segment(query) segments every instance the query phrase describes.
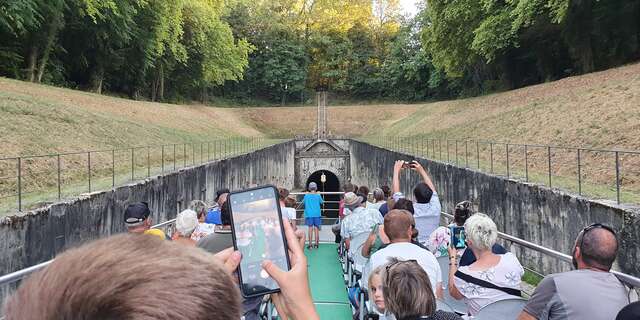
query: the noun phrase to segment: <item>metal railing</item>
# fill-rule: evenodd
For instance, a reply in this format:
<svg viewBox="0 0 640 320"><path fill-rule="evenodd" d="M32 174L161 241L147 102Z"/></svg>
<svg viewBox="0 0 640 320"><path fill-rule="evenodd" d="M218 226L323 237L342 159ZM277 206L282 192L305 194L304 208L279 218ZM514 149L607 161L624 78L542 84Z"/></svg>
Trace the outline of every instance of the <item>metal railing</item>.
<svg viewBox="0 0 640 320"><path fill-rule="evenodd" d="M0 276L0 289L7 286L24 279L33 273L43 269L54 261L54 259L49 260L27 268L16 271L15 272ZM173 226L174 226L176 219L173 219L157 224L151 227L155 229L162 229L167 235L171 235ZM1 314L2 310L0 309L0 320L4 319ZM0 307L4 304L4 301L0 300Z"/></svg>
<svg viewBox="0 0 640 320"><path fill-rule="evenodd" d="M316 192L323 197L323 205L321 208L322 213L323 212L333 211L336 212L340 209L326 208L325 204L337 204L341 201L332 201L324 200L324 195L344 195L344 192ZM305 211L302 207L302 202L297 199L304 196L308 192L291 192L289 196L294 196L296 201L296 208L295 208L297 213ZM322 216L321 219L337 219L324 216Z"/></svg>
<svg viewBox="0 0 640 320"><path fill-rule="evenodd" d="M432 138L421 136L402 137L398 136L379 136L362 140L364 142L401 152L444 162L493 174L500 174L510 178L522 179L527 182L541 183L551 187L560 187L583 195L601 197L614 200L619 204L623 202L640 203L640 151L559 146L553 145L526 144L478 140L463 140Z"/></svg>
<svg viewBox="0 0 640 320"><path fill-rule="evenodd" d="M45 267L51 263L55 259L52 259L41 263L15 272L0 276L0 287L23 279L29 275ZM157 229L163 229L169 236L171 233L171 229L175 223L176 219L173 219L157 224L151 227ZM341 192L318 192L319 194L326 195L341 195L345 193ZM302 192L293 192L289 194L296 196L307 194Z"/></svg>
<svg viewBox="0 0 640 320"><path fill-rule="evenodd" d="M509 242L540 253L550 257L564 262L571 263L573 258L569 255L568 255L539 245L513 236L502 232L498 232L498 237ZM633 288L640 288L640 278L613 270L609 271L616 276L621 281ZM453 220L453 215L443 212L442 215L451 220Z"/></svg>
<svg viewBox="0 0 640 320"><path fill-rule="evenodd" d="M140 146L114 149L0 158L0 215L9 212L18 212L85 193L112 188L124 184L196 165L253 151L283 141L279 139L249 138L232 138L205 142Z"/></svg>

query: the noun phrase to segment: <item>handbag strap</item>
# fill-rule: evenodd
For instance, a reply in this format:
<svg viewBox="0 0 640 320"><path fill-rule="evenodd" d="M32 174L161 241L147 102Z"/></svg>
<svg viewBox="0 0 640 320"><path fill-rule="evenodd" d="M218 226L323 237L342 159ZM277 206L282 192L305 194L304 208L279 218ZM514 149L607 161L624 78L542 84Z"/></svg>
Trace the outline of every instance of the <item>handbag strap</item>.
<svg viewBox="0 0 640 320"><path fill-rule="evenodd" d="M496 285L487 281L479 279L467 274L462 272L458 270L455 274L455 276L469 283L471 283L487 288L495 289L514 296L521 297L521 291L517 289L502 287Z"/></svg>

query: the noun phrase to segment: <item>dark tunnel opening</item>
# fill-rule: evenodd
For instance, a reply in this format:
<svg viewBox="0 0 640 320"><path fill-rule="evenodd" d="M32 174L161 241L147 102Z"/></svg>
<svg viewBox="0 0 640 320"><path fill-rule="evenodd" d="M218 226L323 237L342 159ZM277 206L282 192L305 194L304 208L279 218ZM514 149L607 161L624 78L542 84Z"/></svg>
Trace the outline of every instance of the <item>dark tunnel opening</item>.
<svg viewBox="0 0 640 320"><path fill-rule="evenodd" d="M307 180L305 187L308 189L309 182L314 182L317 184L319 192L336 192L340 191L340 183L338 177L332 172L324 170L320 170L311 174ZM323 195L324 203L323 207L324 209L323 217L332 218L337 218L340 198L340 195ZM323 223L333 224L333 221L324 221ZM325 177L325 182L322 182L322 177L323 173Z"/></svg>

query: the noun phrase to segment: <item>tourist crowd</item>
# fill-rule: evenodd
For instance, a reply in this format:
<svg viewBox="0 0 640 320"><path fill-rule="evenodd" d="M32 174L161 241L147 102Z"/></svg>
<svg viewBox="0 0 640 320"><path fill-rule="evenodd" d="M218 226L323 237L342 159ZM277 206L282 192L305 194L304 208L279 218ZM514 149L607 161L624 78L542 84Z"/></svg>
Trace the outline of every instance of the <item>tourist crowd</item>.
<svg viewBox="0 0 640 320"><path fill-rule="evenodd" d="M124 218L128 233L99 240L63 253L49 266L29 277L7 301L4 311L5 319L260 319L259 307L266 297L243 299L234 275L242 257L234 250L227 188L215 192L215 205L211 208L203 201L196 200L176 216L175 227L169 238L162 230L152 229L151 210L146 202L134 203L125 208ZM347 183L343 186L345 193L339 204L339 222L331 228L347 254L361 270L360 290L367 290L373 313L380 319L412 320L417 319L471 319L488 306L499 301L522 298L522 279L525 272L518 258L499 243L496 223L487 215L475 212L473 203L464 200L454 207L451 225L443 225L442 209L437 189L426 169L418 161L407 162L400 160L395 163L391 187L382 186L372 189ZM593 224L583 229L577 236L572 254L575 270L551 275L543 278L516 319L570 319L617 320L638 319L640 306L634 300L633 290L629 289L610 272L618 251L616 232L604 224ZM305 223L308 227L308 239L296 223L296 202L286 189L278 189L291 264L291 270L282 270L268 260L263 263L263 268L280 286L281 292L270 296L281 319L318 319L309 288L305 250L318 248L322 199L315 183L310 183L303 199ZM405 169L415 173L422 179L413 189L411 202L400 190L400 176ZM462 300L467 308L462 314L442 310L441 305L449 299ZM463 246L451 243L453 227L464 227ZM448 270L443 270L439 259L447 259Z"/></svg>

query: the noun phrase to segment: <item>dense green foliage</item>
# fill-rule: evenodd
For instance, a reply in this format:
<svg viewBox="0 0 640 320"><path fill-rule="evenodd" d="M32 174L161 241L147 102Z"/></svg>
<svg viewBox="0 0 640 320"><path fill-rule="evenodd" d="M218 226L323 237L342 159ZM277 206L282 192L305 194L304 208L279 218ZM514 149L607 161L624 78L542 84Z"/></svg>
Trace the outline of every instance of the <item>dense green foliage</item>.
<svg viewBox="0 0 640 320"><path fill-rule="evenodd" d="M197 99L205 97L208 90L230 80L236 81L242 78L248 63L248 54L253 48L246 40L235 38L228 23L223 20L227 9L223 0L24 0L20 1L2 0L0 4L0 74L26 80L87 89L100 93L105 90L138 98L145 96L153 100L164 100L165 97Z"/></svg>
<svg viewBox="0 0 640 320"><path fill-rule="evenodd" d="M327 87L337 95L351 99L384 99L415 101L470 95L515 88L620 65L640 58L640 0L479 0L427 0L415 17L401 17L398 0L26 0L18 1L0 0L0 75L100 92L104 90L134 98L175 101L189 99L208 100L213 95L241 101L266 100L283 104L310 100L316 87Z"/></svg>

